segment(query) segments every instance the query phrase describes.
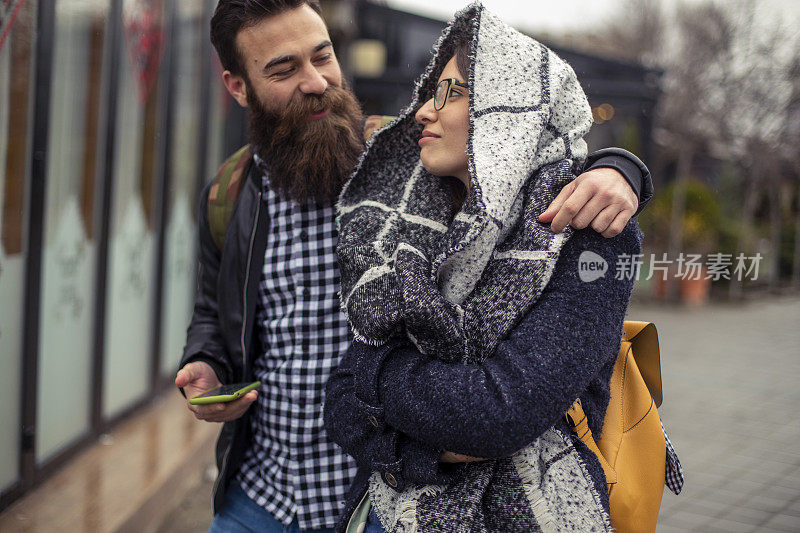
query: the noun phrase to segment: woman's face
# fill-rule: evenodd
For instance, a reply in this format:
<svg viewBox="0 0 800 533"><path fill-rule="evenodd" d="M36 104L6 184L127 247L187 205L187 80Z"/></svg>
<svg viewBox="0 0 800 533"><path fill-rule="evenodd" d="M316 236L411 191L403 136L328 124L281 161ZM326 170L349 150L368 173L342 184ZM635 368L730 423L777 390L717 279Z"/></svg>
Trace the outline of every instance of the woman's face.
<svg viewBox="0 0 800 533"><path fill-rule="evenodd" d="M451 84L445 105L441 110L435 110L433 98L424 103L415 115L416 121L425 126L419 143L421 147L421 161L427 170L436 176L453 176L459 179L469 188L468 158L466 153L469 127L468 89ZM438 81L449 78L454 78L466 84L464 77L459 73L454 55L447 63Z"/></svg>

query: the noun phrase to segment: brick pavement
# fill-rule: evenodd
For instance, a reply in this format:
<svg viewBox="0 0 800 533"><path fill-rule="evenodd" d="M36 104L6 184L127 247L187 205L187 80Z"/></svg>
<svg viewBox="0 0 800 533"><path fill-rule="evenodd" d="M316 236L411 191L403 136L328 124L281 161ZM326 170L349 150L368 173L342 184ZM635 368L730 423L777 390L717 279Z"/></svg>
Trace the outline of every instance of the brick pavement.
<svg viewBox="0 0 800 533"><path fill-rule="evenodd" d="M686 476L686 485L680 497L665 490L657 533L696 532L800 532L800 386L800 297L795 296L741 304L715 304L700 308L664 307L634 303L628 313L630 319L654 321L658 327L661 344L664 402L660 410L665 425L681 459ZM210 482L206 480L195 488L165 522L160 531L202 532L207 530Z"/></svg>
<svg viewBox="0 0 800 533"><path fill-rule="evenodd" d="M684 467L686 486L679 497L665 490L659 521L658 533L688 532L800 532L800 368L800 298L794 296L740 304L719 304L693 309L634 304L629 311L629 319L654 321L659 329L664 402L659 411Z"/></svg>

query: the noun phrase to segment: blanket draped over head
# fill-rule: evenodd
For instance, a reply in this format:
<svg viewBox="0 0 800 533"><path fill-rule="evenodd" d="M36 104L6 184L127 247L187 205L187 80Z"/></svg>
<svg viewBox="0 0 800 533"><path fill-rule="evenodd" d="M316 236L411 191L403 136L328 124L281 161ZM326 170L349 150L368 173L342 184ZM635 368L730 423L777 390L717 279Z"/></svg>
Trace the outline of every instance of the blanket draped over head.
<svg viewBox="0 0 800 533"><path fill-rule="evenodd" d="M536 220L565 185L572 180L586 157L587 148L584 139L592 120L589 105L572 69L545 46L507 26L477 2L460 11L438 40L432 60L416 85L412 102L399 117L374 135L355 172L342 191L338 206L339 243L337 249L341 269L342 305L357 340L376 346L405 335L426 355L448 361L475 364L488 357L537 300L550 279L563 244L572 235L571 227L557 235ZM611 527L594 484L567 434L553 427L512 457L471 464L460 479L449 486L410 485L400 492L389 487L376 472L370 480L370 498L388 531L604 531ZM433 95L438 78L460 40L470 42L468 167L471 178L470 192L461 209L454 215L450 191L442 179L429 173L420 162L418 142L423 128L414 120L415 111Z"/></svg>

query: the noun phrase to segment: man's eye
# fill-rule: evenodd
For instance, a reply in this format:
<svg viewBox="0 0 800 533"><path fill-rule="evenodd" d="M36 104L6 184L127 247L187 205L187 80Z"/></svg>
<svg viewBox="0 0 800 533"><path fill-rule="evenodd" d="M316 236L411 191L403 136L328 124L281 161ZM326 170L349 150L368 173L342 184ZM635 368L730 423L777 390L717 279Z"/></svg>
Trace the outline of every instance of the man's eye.
<svg viewBox="0 0 800 533"><path fill-rule="evenodd" d="M318 58L315 60L319 63L324 63L330 60L331 58L331 54L325 54L327 55Z"/></svg>
<svg viewBox="0 0 800 533"><path fill-rule="evenodd" d="M451 98L455 96L462 96L462 94L458 91L454 89L451 89L449 95Z"/></svg>
<svg viewBox="0 0 800 533"><path fill-rule="evenodd" d="M273 76L285 76L291 73L293 70L294 69L290 68L288 69L273 73Z"/></svg>

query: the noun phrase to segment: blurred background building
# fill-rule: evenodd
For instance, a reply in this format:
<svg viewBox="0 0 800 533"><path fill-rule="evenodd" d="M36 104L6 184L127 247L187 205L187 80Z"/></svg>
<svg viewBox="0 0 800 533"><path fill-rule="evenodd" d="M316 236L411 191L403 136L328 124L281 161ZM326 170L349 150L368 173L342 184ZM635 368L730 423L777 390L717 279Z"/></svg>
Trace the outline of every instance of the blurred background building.
<svg viewBox="0 0 800 533"><path fill-rule="evenodd" d="M3 369L0 385L0 509L71 459L75 453L169 384L181 351L193 299L196 192L223 158L225 131L230 104L218 82L207 33L212 1L16 0L3 3L0 36L0 195L2 206L0 253L0 357Z"/></svg>
<svg viewBox="0 0 800 533"><path fill-rule="evenodd" d="M191 313L194 290L197 193L227 155L246 142L246 114L227 94L220 80L221 68L207 36L215 0L6 0L0 3L0 366L0 510L47 479L89 445L159 395L174 393L172 383ZM653 170L658 196L642 217L653 251L675 252L691 242L698 251L764 251L772 260L767 281L773 289L800 282L798 152L800 114L797 47L779 64L769 59L784 52L752 39L741 46L724 39L739 32L728 10L703 3L669 19L653 0L627 1L627 18L585 32L536 34L573 66L590 100L596 124L588 139L591 149L620 145L641 156ZM342 66L367 114L396 114L410 101L412 84L427 62L445 22L365 0L322 0L323 9ZM738 87L749 79L740 62L723 63L722 56L761 53L760 82L773 90L709 91L708 87ZM768 129L721 127L723 117L738 117ZM704 55L703 42L721 42L730 48ZM720 280L725 291L740 295L742 287ZM665 294L648 285L646 294Z"/></svg>

